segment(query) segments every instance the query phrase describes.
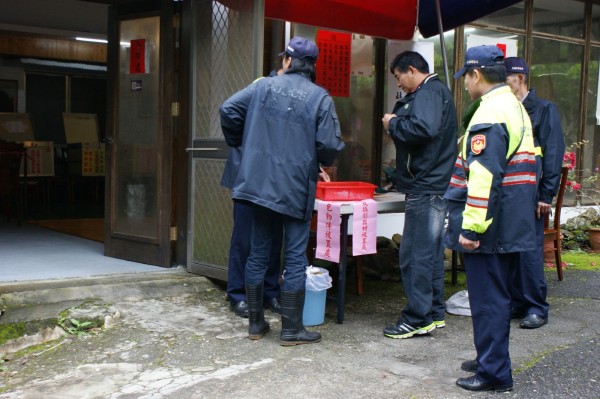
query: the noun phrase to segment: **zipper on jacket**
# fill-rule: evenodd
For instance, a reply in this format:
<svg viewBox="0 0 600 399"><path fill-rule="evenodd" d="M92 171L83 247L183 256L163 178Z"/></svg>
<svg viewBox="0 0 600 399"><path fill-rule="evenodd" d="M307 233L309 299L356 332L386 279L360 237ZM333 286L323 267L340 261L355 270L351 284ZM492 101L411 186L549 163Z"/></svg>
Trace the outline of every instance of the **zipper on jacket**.
<svg viewBox="0 0 600 399"><path fill-rule="evenodd" d="M409 152L408 156L407 165L407 170L409 174L410 174L413 179L415 179L415 177L412 173L410 169L411 158L411 154Z"/></svg>

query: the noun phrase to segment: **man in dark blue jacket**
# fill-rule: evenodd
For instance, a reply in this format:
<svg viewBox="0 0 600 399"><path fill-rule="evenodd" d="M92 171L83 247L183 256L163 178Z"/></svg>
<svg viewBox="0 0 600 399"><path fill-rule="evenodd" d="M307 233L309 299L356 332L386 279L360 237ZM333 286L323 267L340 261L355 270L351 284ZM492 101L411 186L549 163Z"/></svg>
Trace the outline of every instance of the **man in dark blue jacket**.
<svg viewBox="0 0 600 399"><path fill-rule="evenodd" d="M241 164L233 186L233 199L250 202L253 207L253 226L250 255L246 267L246 289L249 311L249 339L260 339L271 327L264 319L263 302L264 278L274 237L284 234L285 250L285 268L280 298L282 321L280 344L286 346L318 342L322 339L319 333L306 331L302 321L307 261L306 254L310 223L314 207L317 181L319 177L319 164L330 166L344 146L334 103L327 91L314 83L316 76L315 63L318 56L318 48L311 40L295 36L281 54L285 72L279 76L258 80L225 101L220 110L222 131L229 146L242 148Z"/></svg>
<svg viewBox="0 0 600 399"><path fill-rule="evenodd" d="M521 253L520 259L521 267L515 268L513 297L514 317L524 317L520 323L520 327L530 329L539 328L548 322L549 305L546 300L547 292L547 285L544 274L543 257L544 235L544 217L550 210L553 199L559 188L562 164L565 148L564 137L559 112L555 104L537 96L535 89L528 89L527 78L529 74L529 67L524 59L516 57L509 57L504 60L507 73L507 83L517 98L522 102L530 117L533 130L538 171L538 193L536 217L536 250Z"/></svg>
<svg viewBox="0 0 600 399"><path fill-rule="evenodd" d="M233 223L228 262L227 295L232 310L237 316L248 318L248 307L245 288L245 267L250 251L250 240L252 228L252 205L242 201L233 200ZM264 306L275 313L280 313L279 295L280 259L282 243L282 237L274 237L268 268L265 274L265 280L263 294ZM230 148L228 157L221 180L221 185L232 190L240 165L242 153L241 147ZM277 76L283 69L271 71L269 77Z"/></svg>
<svg viewBox="0 0 600 399"><path fill-rule="evenodd" d="M396 160L397 171L396 190L406 194L406 205L403 237L399 253L400 268L405 294L408 302L396 324L385 328L384 335L391 338L409 338L415 335L421 335L445 326L443 243L443 232L447 206L443 196L449 184L457 152L456 136L458 129L456 112L451 92L436 74L429 74L429 66L425 59L417 52L407 51L398 55L391 64L390 70L398 82L398 86L408 94L397 102L391 114L383 115L383 125L394 141L397 153Z"/></svg>

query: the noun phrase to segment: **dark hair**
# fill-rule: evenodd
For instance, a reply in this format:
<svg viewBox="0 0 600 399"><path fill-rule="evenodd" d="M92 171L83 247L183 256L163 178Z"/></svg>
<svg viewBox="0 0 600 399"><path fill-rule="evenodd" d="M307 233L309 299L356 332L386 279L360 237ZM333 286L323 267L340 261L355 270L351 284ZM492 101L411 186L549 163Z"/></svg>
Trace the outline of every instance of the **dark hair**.
<svg viewBox="0 0 600 399"><path fill-rule="evenodd" d="M505 83L507 74L506 73L506 69L504 65L494 65L492 66L486 66L485 68L475 67L468 69L467 73L472 74L474 69L478 69L482 75L485 80L489 83Z"/></svg>
<svg viewBox="0 0 600 399"><path fill-rule="evenodd" d="M404 51L396 56L390 65L390 73L393 74L396 69L401 73L406 73L411 65L413 67L422 73L429 73L429 66L427 62L422 55L416 52L412 51Z"/></svg>
<svg viewBox="0 0 600 399"><path fill-rule="evenodd" d="M308 59L300 59L292 57L291 65L285 73L287 74L294 73L298 73L306 76L314 83L316 80L316 70L315 63Z"/></svg>

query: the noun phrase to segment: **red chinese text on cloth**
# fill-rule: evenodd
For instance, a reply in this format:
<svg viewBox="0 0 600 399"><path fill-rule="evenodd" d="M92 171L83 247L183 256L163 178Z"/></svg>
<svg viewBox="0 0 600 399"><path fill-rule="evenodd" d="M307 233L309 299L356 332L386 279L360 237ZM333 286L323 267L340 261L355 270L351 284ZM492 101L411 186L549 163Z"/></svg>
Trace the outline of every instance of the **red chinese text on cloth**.
<svg viewBox="0 0 600 399"><path fill-rule="evenodd" d="M340 226L341 222L340 209L340 204L333 202L323 202L318 202L317 233L317 245L315 257L321 259L337 263L339 262L340 252Z"/></svg>
<svg viewBox="0 0 600 399"><path fill-rule="evenodd" d="M343 202L332 202L322 201L318 203L317 232L317 245L315 257L321 259L336 263L340 262L340 230L341 218L340 209ZM353 208L353 256L376 253L377 217L377 205L374 200L369 199L362 201L352 202Z"/></svg>
<svg viewBox="0 0 600 399"><path fill-rule="evenodd" d="M372 198L354 203L353 220L353 256L357 256L362 255L376 253L377 223L377 204Z"/></svg>

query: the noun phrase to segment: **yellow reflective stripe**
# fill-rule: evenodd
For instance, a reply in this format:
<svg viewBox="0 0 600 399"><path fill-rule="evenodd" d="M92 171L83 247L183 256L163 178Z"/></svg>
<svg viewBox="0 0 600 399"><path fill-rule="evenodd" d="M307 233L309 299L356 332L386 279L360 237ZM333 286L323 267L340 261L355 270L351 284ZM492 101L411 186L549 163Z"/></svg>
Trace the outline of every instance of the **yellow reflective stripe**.
<svg viewBox="0 0 600 399"><path fill-rule="evenodd" d="M468 183L468 196L475 199L471 201L467 200L463 214L463 219L462 228L466 230L470 230L480 234L484 233L492 223L493 219L486 220L487 212L487 207L475 206L469 204L483 204L488 200L492 185L493 175L483 166L477 161L470 164L470 173Z"/></svg>
<svg viewBox="0 0 600 399"><path fill-rule="evenodd" d="M536 156L543 156L542 149L542 148L538 146L539 147L535 147L534 150Z"/></svg>

